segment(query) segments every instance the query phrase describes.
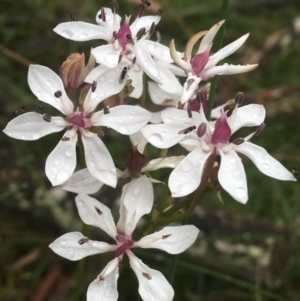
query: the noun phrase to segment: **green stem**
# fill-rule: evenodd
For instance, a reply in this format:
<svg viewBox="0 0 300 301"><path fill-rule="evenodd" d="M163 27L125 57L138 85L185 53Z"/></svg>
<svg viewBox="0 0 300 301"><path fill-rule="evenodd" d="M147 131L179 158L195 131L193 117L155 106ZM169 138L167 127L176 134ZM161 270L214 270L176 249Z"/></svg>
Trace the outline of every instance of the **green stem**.
<svg viewBox="0 0 300 301"><path fill-rule="evenodd" d="M209 109L207 115L207 119L210 119L211 111L213 107L214 101L215 92L217 79L217 76L215 76L215 77L211 79L211 84L209 96ZM223 42L223 38L225 30L225 22L220 29L216 37L216 51L217 51L222 48ZM221 14L221 19L226 19L229 5L229 0L223 0Z"/></svg>

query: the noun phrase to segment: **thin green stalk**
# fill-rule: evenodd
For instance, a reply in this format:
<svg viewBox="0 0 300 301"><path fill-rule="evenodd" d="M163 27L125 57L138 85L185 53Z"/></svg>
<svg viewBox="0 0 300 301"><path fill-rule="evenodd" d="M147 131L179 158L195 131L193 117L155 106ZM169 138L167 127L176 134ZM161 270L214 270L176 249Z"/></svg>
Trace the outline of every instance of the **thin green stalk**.
<svg viewBox="0 0 300 301"><path fill-rule="evenodd" d="M207 115L208 120L210 117L212 108L213 108L216 85L217 77L216 75L211 81L211 84L209 96L209 107ZM216 49L217 51L222 48L223 42L223 38L225 30L225 22L220 29L216 37ZM221 20L224 19L226 19L229 5L229 0L223 0L221 14Z"/></svg>

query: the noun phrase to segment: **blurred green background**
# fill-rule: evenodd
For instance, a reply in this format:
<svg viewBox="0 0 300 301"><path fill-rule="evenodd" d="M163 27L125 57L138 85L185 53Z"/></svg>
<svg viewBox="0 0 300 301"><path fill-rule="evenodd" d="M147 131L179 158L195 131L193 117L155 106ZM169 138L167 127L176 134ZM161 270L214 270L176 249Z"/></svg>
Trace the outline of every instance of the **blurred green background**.
<svg viewBox="0 0 300 301"><path fill-rule="evenodd" d="M205 194L190 221L198 226L203 232L198 241L186 254L182 254L174 278L175 300L300 300L300 188L299 183L281 182L261 174L251 162L244 158L249 190L249 202L245 205L239 204L223 192L221 202L213 188ZM48 244L64 233L81 229L82 225L74 204L74 194L64 192L58 187L52 188L44 173L45 160L62 136L60 132L32 142L11 139L2 133L0 143L0 300L13 301L30 300L35 301L85 300L87 286L104 267L114 254L105 254L89 257L85 263L82 281L78 284L76 277L79 269L78 264L59 257L48 248ZM253 142L265 148L288 169L300 169L300 136L299 131L300 104L300 1L284 0L231 0L227 19L224 46L247 32L252 33L244 46L225 61L234 64L259 63L259 68L248 74L219 77L217 81L216 102L220 104L233 97L239 91L245 92L245 103L263 103L267 110L266 128ZM39 103L27 85L27 72L29 63L45 65L57 72L59 67L71 52L84 52L88 58L89 48L99 45L103 41L73 42L56 35L52 30L58 23L70 21L70 14L74 13L80 21L95 23L95 15L101 6L109 6L109 1L68 1L46 0L16 1L0 0L0 78L1 112L0 123L2 130L14 116L13 112L20 106L30 107ZM153 14L162 6L164 15L157 28L164 44L168 44L171 38L175 38L178 49L182 51L189 36L198 31L208 29L220 19L222 0L188 0L154 1L145 14ZM109 130L103 140L113 155L117 168L124 169L124 152L131 147L128 138ZM119 300L138 300L137 281L125 260L121 270L119 282ZM166 277L170 276L173 257L158 251L137 251L138 256L147 264L162 271ZM122 180L116 190L105 187L96 195L98 199L112 207L116 218L118 210L116 200L120 195L121 187L126 181ZM119 15L135 15L139 0L124 1L119 1ZM166 182L170 171L153 172L153 177ZM163 185L155 184L156 203L166 190ZM107 239L96 229L90 229L90 238L95 239ZM156 158L160 153L149 146L150 159ZM171 149L170 154L185 154L184 150L180 147ZM253 129L241 130L238 136L246 137ZM55 109L43 104L50 115L57 115ZM148 101L150 111L158 109Z"/></svg>

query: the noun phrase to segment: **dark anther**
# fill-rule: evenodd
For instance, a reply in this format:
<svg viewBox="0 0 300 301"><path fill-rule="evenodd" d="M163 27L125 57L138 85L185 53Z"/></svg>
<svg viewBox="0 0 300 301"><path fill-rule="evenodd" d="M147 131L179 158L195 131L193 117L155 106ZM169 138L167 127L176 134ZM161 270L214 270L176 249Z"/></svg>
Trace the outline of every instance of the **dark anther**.
<svg viewBox="0 0 300 301"><path fill-rule="evenodd" d="M103 213L98 207L94 206L94 207L96 211L99 215L102 215Z"/></svg>
<svg viewBox="0 0 300 301"><path fill-rule="evenodd" d="M43 118L46 122L51 122L51 116L47 114L45 114L44 113Z"/></svg>
<svg viewBox="0 0 300 301"><path fill-rule="evenodd" d="M197 131L197 135L199 138L203 137L206 132L207 128L207 124L205 123L201 123L198 128Z"/></svg>
<svg viewBox="0 0 300 301"><path fill-rule="evenodd" d="M188 117L191 118L192 118L192 111L190 103L188 103L187 108Z"/></svg>
<svg viewBox="0 0 300 301"><path fill-rule="evenodd" d="M95 81L94 80L91 87L91 91L94 93L97 87L97 82Z"/></svg>
<svg viewBox="0 0 300 301"><path fill-rule="evenodd" d="M156 26L155 22L152 22L151 26L149 30L149 35L152 35L154 33Z"/></svg>
<svg viewBox="0 0 300 301"><path fill-rule="evenodd" d="M103 7L101 7L101 12L100 17L103 22L106 22L106 16L105 11Z"/></svg>
<svg viewBox="0 0 300 301"><path fill-rule="evenodd" d="M89 241L89 239L85 237L86 238L82 238L78 240L78 244L82 245Z"/></svg>
<svg viewBox="0 0 300 301"><path fill-rule="evenodd" d="M189 90L191 86L194 82L196 80L192 79L188 79L190 80L187 80L187 90Z"/></svg>
<svg viewBox="0 0 300 301"><path fill-rule="evenodd" d="M178 132L178 134L186 134L196 129L196 126L191 126L189 127L184 129Z"/></svg>
<svg viewBox="0 0 300 301"><path fill-rule="evenodd" d="M147 0L141 0L143 4L147 6L147 7L151 6L151 2Z"/></svg>
<svg viewBox="0 0 300 301"><path fill-rule="evenodd" d="M158 15L161 16L163 12L163 10L161 9L158 10Z"/></svg>
<svg viewBox="0 0 300 301"><path fill-rule="evenodd" d="M137 17L140 18L144 15L145 9L145 8L144 4L140 4L138 7L137 13Z"/></svg>
<svg viewBox="0 0 300 301"><path fill-rule="evenodd" d="M129 69L129 67L124 67L122 71L121 72L121 73L119 80L120 85L124 80L127 73Z"/></svg>
<svg viewBox="0 0 300 301"><path fill-rule="evenodd" d="M56 98L60 98L62 96L62 92L59 90L55 92L54 95Z"/></svg>
<svg viewBox="0 0 300 301"><path fill-rule="evenodd" d="M118 12L118 2L115 0L113 0L111 3L111 7L113 14L117 14Z"/></svg>
<svg viewBox="0 0 300 301"><path fill-rule="evenodd" d="M103 108L104 114L109 114L110 113L109 106L107 106Z"/></svg>
<svg viewBox="0 0 300 301"><path fill-rule="evenodd" d="M254 136L258 136L262 131L265 127L266 126L265 123L262 123L256 130Z"/></svg>
<svg viewBox="0 0 300 301"><path fill-rule="evenodd" d="M128 43L130 43L133 47L135 45L134 40L133 40L131 35L129 34L126 35L126 36Z"/></svg>
<svg viewBox="0 0 300 301"><path fill-rule="evenodd" d="M72 21L78 21L78 19L75 14L71 13L73 14L70 14L71 20Z"/></svg>
<svg viewBox="0 0 300 301"><path fill-rule="evenodd" d="M100 276L99 274L98 279L99 282L104 281L104 278L101 274Z"/></svg>
<svg viewBox="0 0 300 301"><path fill-rule="evenodd" d="M116 41L118 39L118 35L116 31L113 31L113 36Z"/></svg>
<svg viewBox="0 0 300 301"><path fill-rule="evenodd" d="M169 234L168 235L164 235L163 234L162 239L165 239L171 236L173 234Z"/></svg>
<svg viewBox="0 0 300 301"><path fill-rule="evenodd" d="M235 97L235 102L239 107L243 101L244 97L244 93L242 92L238 92Z"/></svg>
<svg viewBox="0 0 300 301"><path fill-rule="evenodd" d="M64 136L61 138L61 141L70 141L70 137Z"/></svg>
<svg viewBox="0 0 300 301"><path fill-rule="evenodd" d="M198 102L199 103L203 103L205 100L205 96L203 92L201 91L196 94L196 98Z"/></svg>
<svg viewBox="0 0 300 301"><path fill-rule="evenodd" d="M100 130L97 135L99 138L103 138L105 135L104 131L102 131Z"/></svg>
<svg viewBox="0 0 300 301"><path fill-rule="evenodd" d="M133 66L136 62L136 57L134 57L132 61Z"/></svg>
<svg viewBox="0 0 300 301"><path fill-rule="evenodd" d="M236 138L232 143L236 145L239 145L245 142L246 141L242 138Z"/></svg>
<svg viewBox="0 0 300 301"><path fill-rule="evenodd" d="M140 28L136 35L136 38L139 39L144 35L146 31L145 27L141 27L143 28Z"/></svg>
<svg viewBox="0 0 300 301"><path fill-rule="evenodd" d="M292 173L294 176L298 176L299 175L299 171L295 168L292 169Z"/></svg>
<svg viewBox="0 0 300 301"><path fill-rule="evenodd" d="M151 280L152 278L153 277L149 274L144 272L142 274L146 279Z"/></svg>
<svg viewBox="0 0 300 301"><path fill-rule="evenodd" d="M13 114L17 115L20 114L24 113L25 111L25 106L22 106L18 108L18 109L13 112Z"/></svg>

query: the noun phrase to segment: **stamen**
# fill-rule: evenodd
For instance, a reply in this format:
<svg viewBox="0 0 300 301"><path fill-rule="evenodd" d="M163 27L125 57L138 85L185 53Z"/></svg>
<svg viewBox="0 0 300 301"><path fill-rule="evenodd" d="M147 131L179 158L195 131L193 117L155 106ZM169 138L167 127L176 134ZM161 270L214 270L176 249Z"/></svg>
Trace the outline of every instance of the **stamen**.
<svg viewBox="0 0 300 301"><path fill-rule="evenodd" d="M98 282L104 281L104 277L101 275L99 275L98 278Z"/></svg>
<svg viewBox="0 0 300 301"><path fill-rule="evenodd" d="M192 118L192 111L190 101L187 106L187 111L189 119L190 118Z"/></svg>
<svg viewBox="0 0 300 301"><path fill-rule="evenodd" d="M117 14L118 12L118 2L115 0L113 0L111 3L111 9L113 13L113 14Z"/></svg>
<svg viewBox="0 0 300 301"><path fill-rule="evenodd" d="M136 38L139 39L144 35L146 31L145 27L141 27L143 28L140 28L136 35Z"/></svg>
<svg viewBox="0 0 300 301"><path fill-rule="evenodd" d="M44 113L43 118L46 122L51 122L52 117L50 115L46 114L45 115Z"/></svg>
<svg viewBox="0 0 300 301"><path fill-rule="evenodd" d="M187 80L187 90L189 90L191 86L194 82L196 80L192 79L188 79L190 80Z"/></svg>
<svg viewBox="0 0 300 301"><path fill-rule="evenodd" d="M59 90L55 92L54 95L56 98L60 98L62 96L62 92Z"/></svg>
<svg viewBox="0 0 300 301"><path fill-rule="evenodd" d="M144 14L145 10L145 5L144 4L140 4L138 7L137 14L137 18L141 18Z"/></svg>
<svg viewBox="0 0 300 301"><path fill-rule="evenodd" d="M245 139L243 138L236 138L232 143L236 145L239 145L245 142Z"/></svg>
<svg viewBox="0 0 300 301"><path fill-rule="evenodd" d="M70 141L70 137L64 136L61 138L61 141Z"/></svg>
<svg viewBox="0 0 300 301"><path fill-rule="evenodd" d="M94 208L99 215L102 215L103 213L98 207L94 206Z"/></svg>
<svg viewBox="0 0 300 301"><path fill-rule="evenodd" d="M152 276L150 274L143 272L142 275L149 280L153 279L152 278Z"/></svg>
<svg viewBox="0 0 300 301"><path fill-rule="evenodd" d="M94 80L91 87L91 91L94 93L97 87L97 82L95 81Z"/></svg>
<svg viewBox="0 0 300 301"><path fill-rule="evenodd" d="M196 98L199 103L200 105L200 103L204 103L205 99L205 96L203 92L201 91L196 94Z"/></svg>
<svg viewBox="0 0 300 301"><path fill-rule="evenodd" d="M103 7L101 7L101 15L100 16L102 21L105 22L106 22L106 16L105 11Z"/></svg>
<svg viewBox="0 0 300 301"><path fill-rule="evenodd" d="M155 22L152 22L151 26L149 30L149 36L150 36L154 33L156 26Z"/></svg>
<svg viewBox="0 0 300 301"><path fill-rule="evenodd" d="M109 114L110 113L109 106L107 106L103 108L104 114Z"/></svg>
<svg viewBox="0 0 300 301"><path fill-rule="evenodd" d="M72 21L78 21L78 19L75 14L71 13L73 14L70 14L71 20Z"/></svg>
<svg viewBox="0 0 300 301"><path fill-rule="evenodd" d="M196 129L196 126L191 126L178 132L178 134L186 134Z"/></svg>
<svg viewBox="0 0 300 301"><path fill-rule="evenodd" d="M164 235L163 234L162 239L165 239L171 236L173 234L166 234L168 235Z"/></svg>
<svg viewBox="0 0 300 301"><path fill-rule="evenodd" d="M147 6L147 7L151 6L151 5L150 1L146 0L141 0L143 4Z"/></svg>
<svg viewBox="0 0 300 301"><path fill-rule="evenodd" d="M87 237L83 238L82 237L79 241L78 239L78 244L82 245L89 241L89 238L85 238Z"/></svg>
<svg viewBox="0 0 300 301"><path fill-rule="evenodd" d="M116 41L118 39L118 35L116 31L113 31L113 36Z"/></svg>
<svg viewBox="0 0 300 301"><path fill-rule="evenodd" d="M126 35L127 42L131 44L133 47L135 44L133 40L131 35L129 34Z"/></svg>
<svg viewBox="0 0 300 301"><path fill-rule="evenodd" d="M265 127L266 126L265 123L262 123L256 130L254 134L254 136L258 136L262 131Z"/></svg>
<svg viewBox="0 0 300 301"><path fill-rule="evenodd" d="M244 99L244 93L242 92L238 92L235 97L235 103L239 106L241 105Z"/></svg>
<svg viewBox="0 0 300 301"><path fill-rule="evenodd" d="M199 138L203 137L206 132L207 128L207 124L205 123L201 123L198 128L197 131L197 135Z"/></svg>
<svg viewBox="0 0 300 301"><path fill-rule="evenodd" d="M136 57L134 57L132 61L133 66L136 62Z"/></svg>
<svg viewBox="0 0 300 301"><path fill-rule="evenodd" d="M158 15L161 16L163 12L163 10L161 9L158 10Z"/></svg>

